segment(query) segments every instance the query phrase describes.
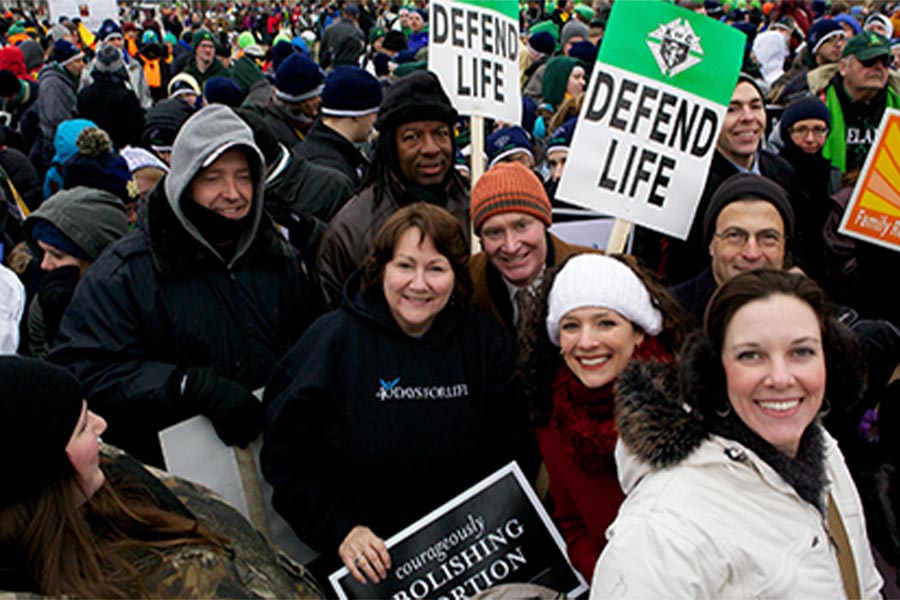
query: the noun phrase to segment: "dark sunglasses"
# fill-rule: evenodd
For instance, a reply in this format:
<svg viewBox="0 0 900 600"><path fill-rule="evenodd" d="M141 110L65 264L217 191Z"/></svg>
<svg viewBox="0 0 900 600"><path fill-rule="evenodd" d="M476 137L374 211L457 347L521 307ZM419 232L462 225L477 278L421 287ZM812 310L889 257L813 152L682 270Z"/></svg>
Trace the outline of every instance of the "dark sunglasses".
<svg viewBox="0 0 900 600"><path fill-rule="evenodd" d="M859 61L864 67L869 68L875 66L876 64L880 64L883 66L888 67L891 59L887 56L878 56L864 61L858 59Z"/></svg>

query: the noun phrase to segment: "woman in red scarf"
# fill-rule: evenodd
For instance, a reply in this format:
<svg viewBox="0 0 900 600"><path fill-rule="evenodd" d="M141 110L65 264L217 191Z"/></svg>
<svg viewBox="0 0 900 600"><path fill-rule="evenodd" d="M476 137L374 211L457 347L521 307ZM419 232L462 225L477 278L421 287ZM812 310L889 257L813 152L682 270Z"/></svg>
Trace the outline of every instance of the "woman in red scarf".
<svg viewBox="0 0 900 600"><path fill-rule="evenodd" d="M624 497L618 482L613 454L617 440L613 412L616 379L632 359L670 361L681 340L679 310L668 294L645 274L621 257L581 254L571 258L546 277L528 315L522 335L522 370L542 455L549 477L549 494L555 520L565 538L569 558L574 567L590 582L595 564L606 542L605 529L611 524Z"/></svg>

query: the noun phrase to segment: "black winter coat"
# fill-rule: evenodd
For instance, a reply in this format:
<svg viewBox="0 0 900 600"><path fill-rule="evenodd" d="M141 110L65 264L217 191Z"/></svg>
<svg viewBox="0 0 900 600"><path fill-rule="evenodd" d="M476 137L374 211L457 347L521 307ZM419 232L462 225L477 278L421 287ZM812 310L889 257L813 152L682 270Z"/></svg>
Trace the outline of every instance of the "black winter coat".
<svg viewBox="0 0 900 600"><path fill-rule="evenodd" d="M179 387L185 370L190 367L213 367L217 373L253 391L264 386L273 366L297 338L314 315L306 314L309 289L296 255L265 214L251 246L231 268L188 234L165 199L162 182L150 197L145 223L108 248L84 275L65 314L49 359L70 369L84 385L90 407L108 421L109 427L103 437L151 464L162 464L156 432L198 413L183 403Z"/></svg>
<svg viewBox="0 0 900 600"><path fill-rule="evenodd" d="M95 81L80 91L77 97L77 110L80 117L92 121L109 134L114 146L118 150L128 145L139 146L144 127L144 112L135 93L125 87L124 83L106 78L100 78L95 75Z"/></svg>
<svg viewBox="0 0 900 600"><path fill-rule="evenodd" d="M297 154L315 164L337 170L349 177L353 183L354 189L359 186L370 162L364 157L354 144L339 133L318 120L312 127L303 141L295 146Z"/></svg>

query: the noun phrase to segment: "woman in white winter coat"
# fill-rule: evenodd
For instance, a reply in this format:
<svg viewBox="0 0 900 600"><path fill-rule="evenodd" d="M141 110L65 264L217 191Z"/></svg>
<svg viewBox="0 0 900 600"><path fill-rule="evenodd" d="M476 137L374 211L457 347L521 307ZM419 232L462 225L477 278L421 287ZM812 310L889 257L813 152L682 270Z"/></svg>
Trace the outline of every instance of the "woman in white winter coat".
<svg viewBox="0 0 900 600"><path fill-rule="evenodd" d="M882 581L874 566L860 501L836 442L822 427L819 416L830 402L851 403L861 394L864 371L852 336L831 318L824 293L810 279L777 271L754 271L729 280L711 300L703 329L687 340L676 372L657 365L636 365L620 377L617 393L617 423L621 441L616 453L619 476L627 497L606 536L610 539L593 572L592 598L879 598Z"/></svg>

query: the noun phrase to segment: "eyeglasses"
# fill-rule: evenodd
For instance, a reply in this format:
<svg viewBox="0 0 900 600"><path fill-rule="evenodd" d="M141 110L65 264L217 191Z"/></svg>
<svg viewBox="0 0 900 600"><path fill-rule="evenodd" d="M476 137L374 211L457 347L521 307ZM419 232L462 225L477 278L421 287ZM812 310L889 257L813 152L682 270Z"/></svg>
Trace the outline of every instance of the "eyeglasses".
<svg viewBox="0 0 900 600"><path fill-rule="evenodd" d="M738 228L729 228L722 232L715 232L714 236L722 240L724 244L736 248L743 247L749 242L751 235L756 239L757 245L763 248L776 248L781 246L787 238L778 231L770 229L762 230L752 234L745 230Z"/></svg>
<svg viewBox="0 0 900 600"><path fill-rule="evenodd" d="M816 138L823 139L828 135L829 131L828 127L824 126L799 126L797 127L793 127L788 130L793 138L805 139L804 138L811 134Z"/></svg>
<svg viewBox="0 0 900 600"><path fill-rule="evenodd" d="M880 64L885 67L888 67L890 63L890 59L887 55L882 56L874 57L864 61L863 60L857 59L864 67L869 68L873 67L877 64Z"/></svg>

